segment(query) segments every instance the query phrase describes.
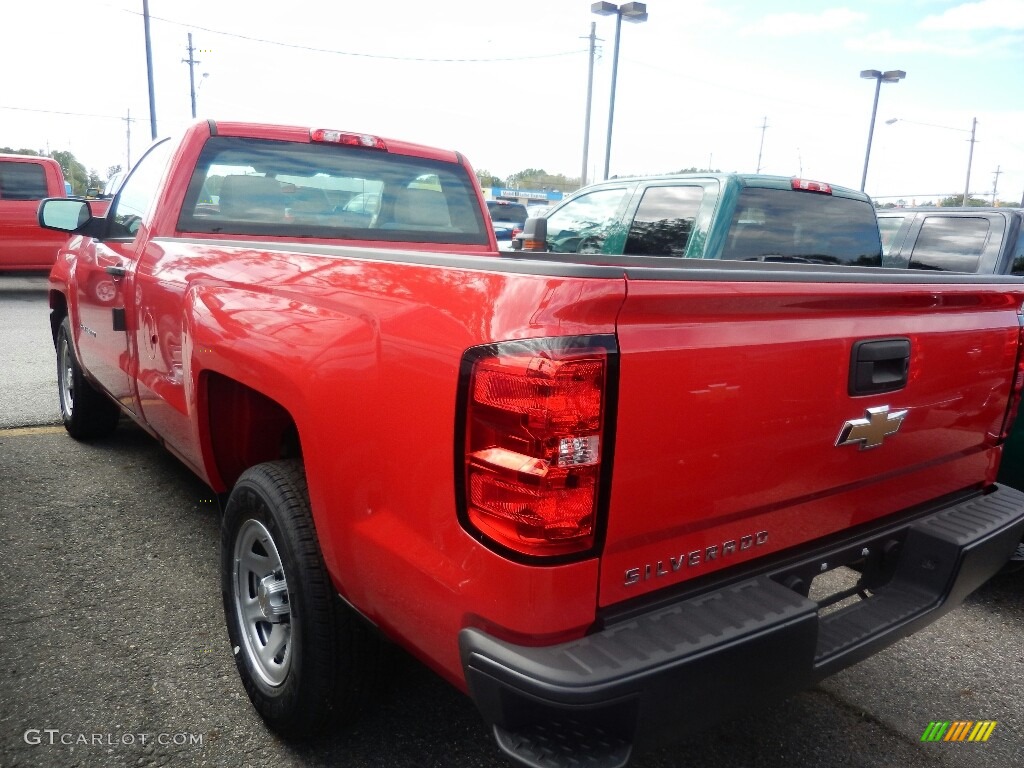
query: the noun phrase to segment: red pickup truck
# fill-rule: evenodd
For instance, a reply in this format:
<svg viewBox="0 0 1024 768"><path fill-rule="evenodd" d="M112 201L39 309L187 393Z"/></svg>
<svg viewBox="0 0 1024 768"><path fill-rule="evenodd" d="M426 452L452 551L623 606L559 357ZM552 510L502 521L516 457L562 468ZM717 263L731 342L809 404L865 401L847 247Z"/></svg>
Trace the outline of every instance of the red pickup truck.
<svg viewBox="0 0 1024 768"><path fill-rule="evenodd" d="M44 230L38 225L36 215L40 199L64 196L65 184L61 165L52 158L28 155L0 154L0 271L49 270L53 265L59 248L67 239L67 234Z"/></svg>
<svg viewBox="0 0 1024 768"><path fill-rule="evenodd" d="M375 681L380 636L400 644L473 698L503 750L522 765L625 765L634 749L684 734L806 686L940 617L1001 567L1024 532L1024 495L994 483L1001 451L1024 385L1021 351L1023 285L1016 277L937 274L881 267L881 246L871 202L859 192L796 179L727 175L619 180L575 196L549 215L551 241L522 254L499 253L474 173L461 154L346 131L208 121L153 146L128 176L104 219L92 218L84 201L45 200L40 223L74 234L50 276L50 302L64 424L80 440L108 435L126 413L223 495L222 587L230 644L247 694L270 727L296 739L324 726L333 712L354 715ZM114 299L100 301L89 288L98 274L114 280ZM849 589L820 595L821 576L850 578ZM380 195L374 212L345 209L356 195Z"/></svg>

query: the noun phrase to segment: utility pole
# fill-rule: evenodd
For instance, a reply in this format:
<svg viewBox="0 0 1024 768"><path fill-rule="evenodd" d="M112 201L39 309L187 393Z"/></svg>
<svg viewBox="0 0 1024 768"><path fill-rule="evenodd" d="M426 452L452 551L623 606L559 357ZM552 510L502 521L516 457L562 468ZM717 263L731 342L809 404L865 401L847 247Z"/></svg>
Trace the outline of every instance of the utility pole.
<svg viewBox="0 0 1024 768"><path fill-rule="evenodd" d="M596 22L592 22L589 38L589 59L584 134L581 178L580 182L581 186L587 185L588 161L591 115L593 82L596 41Z"/></svg>
<svg viewBox="0 0 1024 768"><path fill-rule="evenodd" d="M970 144L969 157L965 187L963 198L963 207L969 206L968 205L970 180L974 146L976 133L977 119L973 118L971 133Z"/></svg>
<svg viewBox="0 0 1024 768"><path fill-rule="evenodd" d="M187 48L189 59L183 59L182 62L189 65L191 108L192 119L195 119L197 115L196 104L196 93L194 75L194 66L202 62L194 59L194 50L192 40L192 33L188 32L188 44Z"/></svg>
<svg viewBox="0 0 1024 768"><path fill-rule="evenodd" d="M127 117L125 118L126 124L126 138L127 160L127 165L125 169L126 174L131 168L131 123L133 120L130 115L130 107L127 111Z"/></svg>
<svg viewBox="0 0 1024 768"><path fill-rule="evenodd" d="M992 205L995 206L996 204L998 184L998 179L1001 174L1001 166L997 164L997 169L993 172L994 178L993 184L992 199Z"/></svg>
<svg viewBox="0 0 1024 768"><path fill-rule="evenodd" d="M149 13L148 0L143 0L143 9L146 53L147 63L147 73L149 97L149 103L151 130L151 137L154 141L157 137L157 127L155 105L155 99L153 75L153 62L150 29L150 17Z"/></svg>
<svg viewBox="0 0 1024 768"><path fill-rule="evenodd" d="M767 118L765 115L761 128L761 138L758 157L756 173L761 173L761 164L765 132L767 127Z"/></svg>

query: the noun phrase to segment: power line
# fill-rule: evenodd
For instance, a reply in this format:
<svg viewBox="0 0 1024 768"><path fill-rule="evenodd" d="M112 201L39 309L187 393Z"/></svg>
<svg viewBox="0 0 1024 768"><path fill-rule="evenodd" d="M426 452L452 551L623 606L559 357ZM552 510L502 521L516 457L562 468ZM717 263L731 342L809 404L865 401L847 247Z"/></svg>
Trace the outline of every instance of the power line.
<svg viewBox="0 0 1024 768"><path fill-rule="evenodd" d="M586 51L582 49L551 53L519 56L480 58L446 58L416 57L376 54L330 49L284 42L263 38L233 33L194 24L188 24L150 14L149 19L177 26L201 30L209 33L247 41L312 52L372 59L415 62L444 63L470 63L509 62L552 58L575 55ZM107 6L125 13L138 16L143 14L130 9Z"/></svg>
<svg viewBox="0 0 1024 768"><path fill-rule="evenodd" d="M72 116L105 119L124 120L125 118L121 116L90 113L38 109L0 105L0 109L26 112ZM140 121L149 122L147 118L132 118L133 120Z"/></svg>

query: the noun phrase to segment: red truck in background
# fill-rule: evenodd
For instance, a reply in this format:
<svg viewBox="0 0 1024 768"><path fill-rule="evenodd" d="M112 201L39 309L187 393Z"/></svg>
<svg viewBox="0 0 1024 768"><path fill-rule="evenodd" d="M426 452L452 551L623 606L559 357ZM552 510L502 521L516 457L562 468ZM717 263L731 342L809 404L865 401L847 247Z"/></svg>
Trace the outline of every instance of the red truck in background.
<svg viewBox="0 0 1024 768"><path fill-rule="evenodd" d="M57 233L41 228L37 221L37 210L41 199L65 196L65 182L61 167L56 160L46 157L12 154L0 154L0 271L49 270L54 264L58 250L68 239L66 233Z"/></svg>
<svg viewBox="0 0 1024 768"><path fill-rule="evenodd" d="M548 221L558 246L533 241L531 253L499 253L475 175L462 154L332 129L202 121L152 147L127 177L105 218L92 218L86 201L46 200L39 208L40 224L73 234L49 277L63 424L78 440L108 436L126 413L225 498L220 559L229 642L246 692L268 725L287 737L300 738L325 726L332 714L355 715L376 678L380 636L400 644L474 699L504 752L521 765L624 765L634 749L679 736L806 686L889 645L948 611L1004 564L1024 531L1024 495L994 483L1001 451L1024 385L1020 322L1024 285L1018 278L883 269L875 212L864 194L803 180L733 175L621 181L571 197ZM812 581L841 570L856 582L847 592L811 599ZM357 195L380 197L375 212L345 208ZM98 277L113 280L114 297L101 300L91 288ZM841 597L856 602L828 612Z"/></svg>

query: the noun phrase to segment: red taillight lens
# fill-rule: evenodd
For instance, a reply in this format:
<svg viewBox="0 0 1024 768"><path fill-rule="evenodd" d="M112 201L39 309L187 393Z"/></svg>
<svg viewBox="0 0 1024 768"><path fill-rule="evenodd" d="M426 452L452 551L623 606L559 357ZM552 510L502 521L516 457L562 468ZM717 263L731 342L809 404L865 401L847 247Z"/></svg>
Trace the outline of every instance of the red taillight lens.
<svg viewBox="0 0 1024 768"><path fill-rule="evenodd" d="M532 556L574 555L594 548L602 467L609 449L605 443L611 345L561 340L535 340L499 344L469 351L464 368L465 442L462 456L464 520L473 531L514 552Z"/></svg>

